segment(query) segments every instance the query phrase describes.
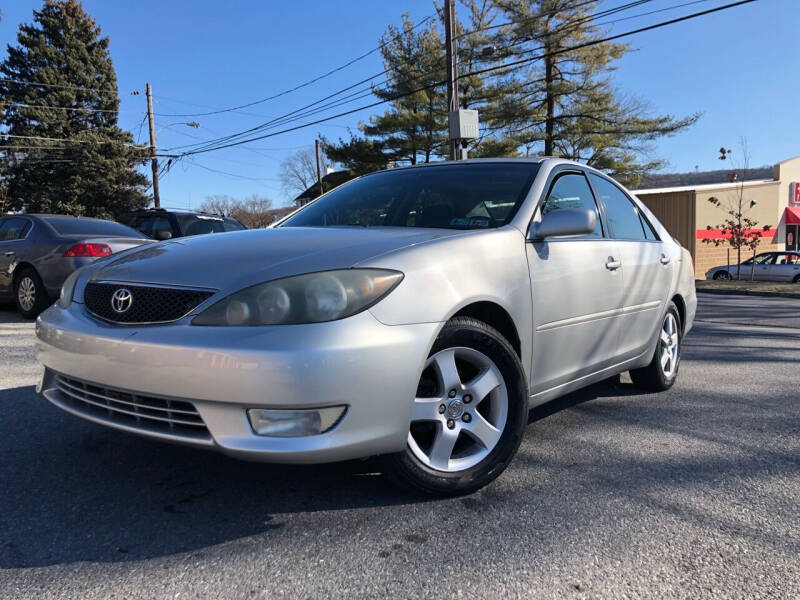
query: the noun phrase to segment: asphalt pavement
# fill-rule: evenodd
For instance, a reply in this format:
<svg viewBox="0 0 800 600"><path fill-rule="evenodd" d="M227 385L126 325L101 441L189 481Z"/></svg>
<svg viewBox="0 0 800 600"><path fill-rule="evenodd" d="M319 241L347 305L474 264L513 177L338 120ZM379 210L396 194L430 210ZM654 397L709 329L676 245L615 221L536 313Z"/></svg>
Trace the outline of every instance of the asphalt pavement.
<svg viewBox="0 0 800 600"><path fill-rule="evenodd" d="M685 342L679 382L664 394L640 394L625 375L619 382L601 384L541 407L535 412L516 460L499 480L481 492L459 499L431 499L394 488L374 460L314 467L287 467L240 462L209 452L168 445L102 428L61 412L37 396L32 324L0 308L0 598L112 599L117 598L489 598L800 598L800 301L790 299L702 295L697 324Z"/></svg>

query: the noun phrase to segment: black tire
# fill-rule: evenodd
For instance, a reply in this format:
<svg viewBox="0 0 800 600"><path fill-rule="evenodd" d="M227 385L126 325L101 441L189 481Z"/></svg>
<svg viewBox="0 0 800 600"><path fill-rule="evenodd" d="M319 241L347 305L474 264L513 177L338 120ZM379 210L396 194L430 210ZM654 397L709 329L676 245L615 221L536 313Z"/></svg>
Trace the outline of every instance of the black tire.
<svg viewBox="0 0 800 600"><path fill-rule="evenodd" d="M457 317L446 324L435 341L430 356L447 349L461 347L476 350L492 361L502 377L508 400L508 407L505 425L496 444L490 452L475 465L455 472L436 470L422 462L414 453L408 444L403 452L388 457L389 472L397 482L425 493L446 496L455 496L470 493L488 484L504 471L516 453L522 439L527 422L528 410L528 388L522 364L510 343L497 331L488 325L473 318Z"/></svg>
<svg viewBox="0 0 800 600"><path fill-rule="evenodd" d="M665 314L657 331L658 339L652 360L646 367L630 370L630 375L634 385L644 390L656 392L668 390L676 381L680 364L683 329L679 311L674 303L670 301ZM661 337L666 321L672 315L677 325L677 357L671 375L667 376L661 364L661 355L664 348L664 343Z"/></svg>
<svg viewBox="0 0 800 600"><path fill-rule="evenodd" d="M726 271L719 271L714 274L713 279L718 281L721 280L728 280L732 279L731 274Z"/></svg>
<svg viewBox="0 0 800 600"><path fill-rule="evenodd" d="M28 267L24 267L14 276L14 296L17 307L22 316L28 319L34 319L52 303L51 299L48 295L41 279L37 272L32 268ZM28 290L32 290L32 299L28 294Z"/></svg>
<svg viewBox="0 0 800 600"><path fill-rule="evenodd" d="M794 276L793 283L800 283L800 275Z"/></svg>

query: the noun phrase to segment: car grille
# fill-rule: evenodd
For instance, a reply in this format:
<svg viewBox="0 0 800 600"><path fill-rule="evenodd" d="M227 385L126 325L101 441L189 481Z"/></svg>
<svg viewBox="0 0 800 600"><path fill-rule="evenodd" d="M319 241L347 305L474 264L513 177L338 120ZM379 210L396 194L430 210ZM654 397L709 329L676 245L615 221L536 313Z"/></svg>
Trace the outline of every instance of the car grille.
<svg viewBox="0 0 800 600"><path fill-rule="evenodd" d="M103 319L118 323L131 324L147 324L171 322L182 318L214 293L210 291L131 285L119 283L101 283L89 282L84 291L84 302L90 312ZM116 312L112 306L112 298L119 289L129 290L131 298L130 306L123 312Z"/></svg>
<svg viewBox="0 0 800 600"><path fill-rule="evenodd" d="M182 400L175 400L149 396L127 391L118 390L69 378L59 374L55 378L55 383L59 393L61 402L81 414L108 422L122 425L145 432L167 434L193 441L209 441L211 436L202 418L192 403Z"/></svg>

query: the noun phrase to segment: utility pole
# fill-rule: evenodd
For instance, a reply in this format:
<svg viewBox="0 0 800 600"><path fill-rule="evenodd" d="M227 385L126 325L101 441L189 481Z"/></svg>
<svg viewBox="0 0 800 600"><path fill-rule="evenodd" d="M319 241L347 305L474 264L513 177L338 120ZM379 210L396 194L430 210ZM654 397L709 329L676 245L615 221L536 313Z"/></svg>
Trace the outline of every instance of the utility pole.
<svg viewBox="0 0 800 600"><path fill-rule="evenodd" d="M322 175L321 152L319 139L315 139L316 163L317 175L317 179L319 196L321 196L324 192L323 188Z"/></svg>
<svg viewBox="0 0 800 600"><path fill-rule="evenodd" d="M445 0L444 7L446 42L447 80L448 112L449 118L449 122L452 123L452 113L459 110L458 97L457 66L457 58L455 34L455 7L454 0ZM450 138L450 160L458 160L460 151L460 140L455 138ZM452 125L450 129L452 132Z"/></svg>
<svg viewBox="0 0 800 600"><path fill-rule="evenodd" d="M146 87L147 110L149 125L150 149L152 172L152 179L154 203L154 208L160 208L160 200L158 174L158 161L156 157L156 136L153 112L152 95L151 85L147 82Z"/></svg>

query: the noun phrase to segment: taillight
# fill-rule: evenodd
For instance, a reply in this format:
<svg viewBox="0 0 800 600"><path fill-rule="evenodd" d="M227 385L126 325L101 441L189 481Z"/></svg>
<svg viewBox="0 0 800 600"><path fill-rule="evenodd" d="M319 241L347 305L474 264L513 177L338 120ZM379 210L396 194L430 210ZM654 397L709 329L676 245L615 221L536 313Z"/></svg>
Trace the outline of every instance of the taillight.
<svg viewBox="0 0 800 600"><path fill-rule="evenodd" d="M64 256L67 257L104 257L110 255L112 252L111 248L106 244L98 243L80 243L74 245L65 251Z"/></svg>

